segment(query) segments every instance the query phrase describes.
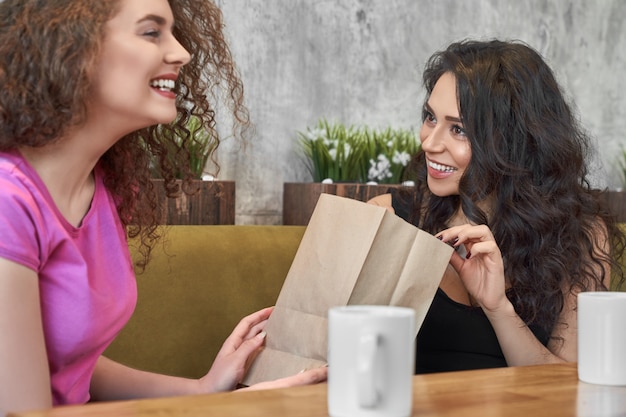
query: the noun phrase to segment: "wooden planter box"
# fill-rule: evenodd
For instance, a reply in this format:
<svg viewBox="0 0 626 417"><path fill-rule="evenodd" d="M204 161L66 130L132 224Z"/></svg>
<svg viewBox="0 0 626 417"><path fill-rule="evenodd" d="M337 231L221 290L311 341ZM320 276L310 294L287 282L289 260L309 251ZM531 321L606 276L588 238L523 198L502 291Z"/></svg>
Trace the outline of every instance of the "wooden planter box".
<svg viewBox="0 0 626 417"><path fill-rule="evenodd" d="M403 187L399 184L369 185L357 183L342 183L332 184L310 183L285 183L283 191L283 225L307 225L321 193L326 193L366 201L378 195L387 193L389 188ZM620 191L606 191L603 195L611 213L615 215L618 222L626 224L626 192Z"/></svg>
<svg viewBox="0 0 626 417"><path fill-rule="evenodd" d="M403 186L399 184L392 184L370 185L359 183L336 183L332 184L312 183L284 183L283 192L283 225L307 225L310 219L319 198L320 194L325 193L354 199L362 201L366 201L378 195L384 194L388 192L389 188L398 188Z"/></svg>
<svg viewBox="0 0 626 417"><path fill-rule="evenodd" d="M616 216L616 220L621 223L626 223L626 192L620 191L605 191L603 195L608 206L610 212Z"/></svg>
<svg viewBox="0 0 626 417"><path fill-rule="evenodd" d="M204 181L198 180L198 192L191 196L184 194L175 199L166 197L162 179L153 179L158 196L161 224L174 225L235 225L235 181Z"/></svg>

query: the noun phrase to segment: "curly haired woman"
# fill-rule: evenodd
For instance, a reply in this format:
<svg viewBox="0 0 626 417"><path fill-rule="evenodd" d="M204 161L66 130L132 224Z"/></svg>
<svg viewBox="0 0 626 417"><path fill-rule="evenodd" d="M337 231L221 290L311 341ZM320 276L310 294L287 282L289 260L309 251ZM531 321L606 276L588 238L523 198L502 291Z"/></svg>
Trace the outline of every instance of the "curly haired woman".
<svg viewBox="0 0 626 417"><path fill-rule="evenodd" d="M144 264L157 237L156 198L150 182L150 160L154 156L170 193L176 192L175 177L182 170L185 191L192 175L184 170L193 138L185 137L179 151L172 153L163 132L174 129L180 133L191 116L199 117L215 139L215 99L227 91L236 134L244 135L249 117L242 101L243 89L223 36L221 11L210 1L197 0L4 0L0 5L0 251L0 413L101 400L214 392L233 389L242 378L248 358L263 344L265 323L271 312L271 307L244 318L226 341L208 373L197 381L133 370L100 355L131 316L136 300L136 285L125 233L141 237ZM280 380L260 384L257 388L306 384L326 379L326 369L316 369Z"/></svg>
<svg viewBox="0 0 626 417"><path fill-rule="evenodd" d="M427 63L423 78L427 93L423 109L421 134L422 152L415 157L417 184L411 193L396 192L375 198L371 203L383 206L456 248L417 338L416 373L577 361L576 293L589 290L607 290L612 271L623 281L618 261L624 246L624 238L599 198L599 193L589 187L585 159L590 149L589 139L580 127L549 67L538 53L521 42L469 41L455 43L433 55Z"/></svg>

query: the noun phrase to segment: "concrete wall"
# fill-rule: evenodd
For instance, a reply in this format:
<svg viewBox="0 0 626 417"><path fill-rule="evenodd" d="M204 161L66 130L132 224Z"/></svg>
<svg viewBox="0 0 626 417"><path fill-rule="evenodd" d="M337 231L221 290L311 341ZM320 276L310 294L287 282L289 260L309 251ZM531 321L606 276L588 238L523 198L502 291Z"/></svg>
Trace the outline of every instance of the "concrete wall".
<svg viewBox="0 0 626 417"><path fill-rule="evenodd" d="M310 181L311 177L303 160L296 139L296 132L314 124L321 116L348 124L368 124L374 127L419 127L420 107L424 94L420 84L421 71L427 57L453 41L465 38L484 38L521 39L539 50L551 65L565 91L576 104L582 121L597 142L598 152L593 165L595 186L622 187L619 165L626 127L626 0L438 0L216 0L225 15L226 32L245 84L247 101L257 132L245 151L234 140L226 140L218 158L222 166L220 178L237 181L237 224L281 224L283 182Z"/></svg>

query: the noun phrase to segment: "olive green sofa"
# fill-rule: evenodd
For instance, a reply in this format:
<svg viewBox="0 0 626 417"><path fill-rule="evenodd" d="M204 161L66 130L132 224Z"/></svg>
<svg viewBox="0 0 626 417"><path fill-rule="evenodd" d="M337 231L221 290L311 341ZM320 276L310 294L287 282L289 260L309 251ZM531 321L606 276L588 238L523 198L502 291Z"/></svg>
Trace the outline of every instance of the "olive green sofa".
<svg viewBox="0 0 626 417"><path fill-rule="evenodd" d="M104 354L108 357L136 368L179 376L198 377L206 373L222 344L242 317L263 308L274 305L305 230L305 226L216 226L177 226L167 226L163 245L157 245L153 252L153 257L143 273L137 275L138 300L134 315L120 334Z"/></svg>
<svg viewBox="0 0 626 417"><path fill-rule="evenodd" d="M208 370L221 345L241 318L262 308L274 305L305 230L304 226L230 226L169 226L163 246L156 246L151 262L143 273L138 275L138 302L134 315L118 337L105 353L106 356L136 368L179 376L200 377Z"/></svg>

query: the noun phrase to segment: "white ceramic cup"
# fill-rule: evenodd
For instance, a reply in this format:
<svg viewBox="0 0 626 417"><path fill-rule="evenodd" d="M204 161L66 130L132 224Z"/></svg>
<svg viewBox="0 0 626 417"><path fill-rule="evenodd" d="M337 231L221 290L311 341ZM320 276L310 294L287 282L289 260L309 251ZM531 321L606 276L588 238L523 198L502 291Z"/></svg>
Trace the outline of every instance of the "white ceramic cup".
<svg viewBox="0 0 626 417"><path fill-rule="evenodd" d="M330 417L405 417L411 415L412 401L412 378L414 370L415 350L415 313L413 309L389 306L356 306L332 307L328 314L328 409Z"/></svg>
<svg viewBox="0 0 626 417"><path fill-rule="evenodd" d="M594 384L609 385L626 385L626 292L583 292L578 294L578 374L581 381Z"/></svg>
<svg viewBox="0 0 626 417"><path fill-rule="evenodd" d="M576 408L576 412L574 415L580 417L588 416L592 417L599 416L624 416L626 409L626 397L625 388L621 386L612 386L584 383L582 382L577 385Z"/></svg>

